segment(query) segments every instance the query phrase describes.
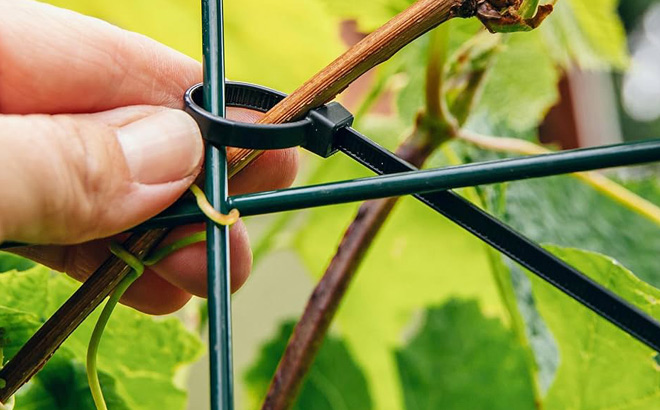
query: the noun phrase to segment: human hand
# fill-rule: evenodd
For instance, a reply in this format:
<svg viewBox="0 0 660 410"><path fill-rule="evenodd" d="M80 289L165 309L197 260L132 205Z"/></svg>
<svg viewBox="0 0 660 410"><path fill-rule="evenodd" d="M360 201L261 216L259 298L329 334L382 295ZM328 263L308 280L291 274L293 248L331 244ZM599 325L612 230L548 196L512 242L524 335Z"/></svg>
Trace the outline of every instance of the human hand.
<svg viewBox="0 0 660 410"><path fill-rule="evenodd" d="M0 240L45 244L39 247L17 248L15 252L83 280L109 256L108 244L113 236L161 212L183 194L199 173L203 159L203 143L195 121L181 110L184 90L201 80L201 64L144 36L122 30L105 22L36 2L0 0L0 199ZM196 244L175 253L149 269L128 290L122 301L147 313L164 314L180 309L193 295L206 296L206 261L204 244ZM297 168L297 152L293 149L267 152L230 181L231 194L281 188L292 184ZM231 228L231 269L233 291L244 283L251 268L251 254L246 228L240 221ZM167 244L202 229L202 225L176 228L162 243ZM229 110L229 118L248 122L256 121L259 113L243 110Z"/></svg>

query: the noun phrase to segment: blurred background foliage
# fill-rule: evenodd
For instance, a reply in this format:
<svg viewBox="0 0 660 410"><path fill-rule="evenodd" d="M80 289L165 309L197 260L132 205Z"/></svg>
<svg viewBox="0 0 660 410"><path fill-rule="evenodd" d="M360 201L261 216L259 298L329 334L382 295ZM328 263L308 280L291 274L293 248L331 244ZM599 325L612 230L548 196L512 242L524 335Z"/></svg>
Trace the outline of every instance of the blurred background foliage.
<svg viewBox="0 0 660 410"><path fill-rule="evenodd" d="M299 409L606 409L660 409L660 369L654 353L487 247L470 235L409 197L402 200L378 236L354 280L295 407ZM613 142L605 137L594 141L592 123L605 124L612 139L644 138L660 136L660 84L660 3L650 0L559 0L555 11L538 31L502 36L486 35L476 20L453 21L443 26L447 101L464 92L464 80L478 72L485 73L474 105L465 114L464 130L567 147ZM575 178L564 176L460 191L534 240L553 244L549 249L656 317L660 317L659 225ZM352 204L248 220L255 250L255 273L234 298L235 353L239 408L258 408L288 337L316 280L322 275L358 205ZM228 78L254 82L290 92L343 51L346 47L411 4L412 0L279 0L225 0ZM424 109L425 75L431 43L425 35L339 97L358 115L357 128L392 150L412 129L417 113ZM171 342L157 343L159 349L185 353L136 393L128 391L125 369L139 368L144 356L119 349L99 361L116 409L182 408L180 397L187 382L191 409L205 409L209 400L204 359L173 381L174 370L198 356L199 340L181 328ZM52 0L57 4L145 34L199 60L201 47L199 3L191 0ZM52 386L76 387L82 396L86 388L76 383L82 361L75 339L18 399L17 410L46 396L54 408L89 408L88 402L73 405ZM339 155L323 161L304 153L299 183L321 182L369 175L365 170ZM479 148L462 141L450 141L431 157L429 167L515 155ZM608 174L656 205L660 204L660 185L656 167L644 167ZM22 273L0 276L4 281L51 278L58 295L72 287L37 267ZM27 315L36 324L50 312L25 305L21 317L8 315L4 322L16 325ZM116 321L103 341L108 353L122 344L123 325ZM154 323L154 335L162 334L165 324L124 309L131 318ZM151 399L162 389L176 391L168 406ZM196 323L197 310L192 306L180 316L185 324ZM0 266L26 263L1 257ZM2 297L0 308L18 309ZM604 94L612 105L600 104Z"/></svg>
<svg viewBox="0 0 660 410"><path fill-rule="evenodd" d="M319 1L282 0L275 4L259 0L225 1L226 24L227 76L233 80L257 82L289 93L303 81L337 56L344 48L337 30L338 18L330 16ZM123 0L112 1L92 0L56 0L49 3L103 19L124 28L142 33L201 61L201 11L199 2L192 0Z"/></svg>

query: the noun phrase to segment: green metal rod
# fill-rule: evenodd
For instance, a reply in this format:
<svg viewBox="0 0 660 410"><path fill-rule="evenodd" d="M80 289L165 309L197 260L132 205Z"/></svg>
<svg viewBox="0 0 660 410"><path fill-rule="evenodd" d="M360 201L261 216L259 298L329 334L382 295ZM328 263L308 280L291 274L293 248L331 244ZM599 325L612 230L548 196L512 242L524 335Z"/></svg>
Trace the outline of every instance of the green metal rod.
<svg viewBox="0 0 660 410"><path fill-rule="evenodd" d="M576 172L589 171L612 167L636 165L660 160L660 139L554 153L548 154L485 162L423 171L417 171L328 184L235 196L229 198L230 208L237 208L243 216L255 215L386 197L437 191L557 175ZM204 217L194 201L181 201L135 229L142 230L178 226L203 221Z"/></svg>
<svg viewBox="0 0 660 410"><path fill-rule="evenodd" d="M228 209L236 208L245 216L285 211L401 195L416 194L481 185L507 182L622 166L636 165L660 160L660 139L649 140L608 146L560 152L548 154L485 162L430 170L409 172L320 185L228 197ZM205 218L194 201L182 200L164 212L134 229L139 231L201 222ZM0 249L26 245L8 242L0 245Z"/></svg>
<svg viewBox="0 0 660 410"><path fill-rule="evenodd" d="M229 227L217 226L212 223L207 223L207 238L209 338L211 410L233 410L233 383L232 348L229 249ZM225 77L223 23L223 0L202 0L204 72L204 101L206 110L218 116L225 116ZM207 145L205 166L206 170L205 191L210 203L221 212L227 213L228 179L226 149Z"/></svg>
<svg viewBox="0 0 660 410"><path fill-rule="evenodd" d="M365 200L431 192L473 186L534 178L606 168L651 162L660 160L660 139L655 140L560 152L536 156L517 158L422 171L417 171L325 184L229 197L229 207L238 209L242 216L247 216L286 211Z"/></svg>

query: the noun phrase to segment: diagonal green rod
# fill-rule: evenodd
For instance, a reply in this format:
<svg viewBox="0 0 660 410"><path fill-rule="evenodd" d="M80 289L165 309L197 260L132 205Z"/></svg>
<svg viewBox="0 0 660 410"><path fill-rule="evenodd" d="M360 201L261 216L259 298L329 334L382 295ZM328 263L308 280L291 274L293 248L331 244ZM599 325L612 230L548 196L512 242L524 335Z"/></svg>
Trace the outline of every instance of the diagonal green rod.
<svg viewBox="0 0 660 410"><path fill-rule="evenodd" d="M229 250L229 228L207 222L207 238L209 338L211 410L233 410L233 386L230 281ZM206 110L218 116L225 116L225 77L223 23L223 0L202 0L202 12L204 69L204 102ZM207 144L205 165L206 169L205 191L209 201L213 207L223 213L227 213L228 179L226 151L225 147L217 148Z"/></svg>

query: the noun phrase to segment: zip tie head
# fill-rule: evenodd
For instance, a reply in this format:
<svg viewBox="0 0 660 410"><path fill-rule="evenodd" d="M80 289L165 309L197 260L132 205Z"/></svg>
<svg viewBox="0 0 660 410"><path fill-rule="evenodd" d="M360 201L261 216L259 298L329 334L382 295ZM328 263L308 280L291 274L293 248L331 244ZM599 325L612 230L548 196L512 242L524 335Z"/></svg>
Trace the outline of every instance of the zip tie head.
<svg viewBox="0 0 660 410"><path fill-rule="evenodd" d="M218 225L226 226L230 226L236 223L240 219L240 214L237 209L233 209L227 214L223 214L218 211L210 204L202 190L197 185L193 184L190 189L196 199L198 206L205 216Z"/></svg>

